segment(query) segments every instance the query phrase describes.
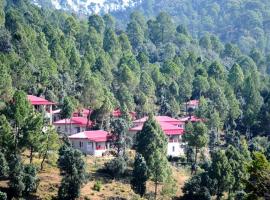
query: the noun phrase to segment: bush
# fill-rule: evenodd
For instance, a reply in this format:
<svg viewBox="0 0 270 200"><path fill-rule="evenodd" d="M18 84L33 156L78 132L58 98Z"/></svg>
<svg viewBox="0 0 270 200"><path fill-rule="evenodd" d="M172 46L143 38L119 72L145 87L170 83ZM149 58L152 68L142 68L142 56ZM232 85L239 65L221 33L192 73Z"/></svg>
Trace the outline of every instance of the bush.
<svg viewBox="0 0 270 200"><path fill-rule="evenodd" d="M123 176L125 174L127 166L127 164L124 158L120 157L118 157L112 160L107 163L105 163L105 172L109 174L114 177L114 178Z"/></svg>
<svg viewBox="0 0 270 200"><path fill-rule="evenodd" d="M101 181L96 181L93 187L93 191L94 190L99 192L101 189L102 185Z"/></svg>
<svg viewBox="0 0 270 200"><path fill-rule="evenodd" d="M0 191L0 200L7 200L7 196L6 193Z"/></svg>

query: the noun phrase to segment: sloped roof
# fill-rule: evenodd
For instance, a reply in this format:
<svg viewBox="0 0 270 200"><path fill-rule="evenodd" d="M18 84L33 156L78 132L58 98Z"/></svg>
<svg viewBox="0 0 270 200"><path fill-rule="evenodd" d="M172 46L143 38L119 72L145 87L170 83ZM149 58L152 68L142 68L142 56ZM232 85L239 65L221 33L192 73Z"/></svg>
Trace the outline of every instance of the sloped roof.
<svg viewBox="0 0 270 200"><path fill-rule="evenodd" d="M74 117L78 117L80 113L81 114L85 116L88 116L90 112L91 115L92 111L93 110L86 109L84 108L80 110L76 110L73 114Z"/></svg>
<svg viewBox="0 0 270 200"><path fill-rule="evenodd" d="M180 135L184 133L184 129L175 125L170 124L165 122L157 122L160 124L161 128L166 135ZM137 132L142 130L143 126L143 124L129 129L131 132Z"/></svg>
<svg viewBox="0 0 270 200"><path fill-rule="evenodd" d="M194 106L200 105L199 104L199 100L191 100L187 102L187 105Z"/></svg>
<svg viewBox="0 0 270 200"><path fill-rule="evenodd" d="M204 119L196 117L197 116L190 116L192 117L187 116L189 117L184 117L179 119L180 121L185 122L191 121L192 122L200 122L204 121Z"/></svg>
<svg viewBox="0 0 270 200"><path fill-rule="evenodd" d="M86 131L71 135L70 137L69 135L69 139L87 139L91 141L98 142L105 142L109 140L110 138L110 136L108 132L103 130L93 130L91 131Z"/></svg>
<svg viewBox="0 0 270 200"><path fill-rule="evenodd" d="M165 116L155 116L153 117L157 120L156 121L160 122L164 122L175 125L180 124L182 124L182 121L179 120L171 117ZM142 118L134 121L132 122L136 124L139 123L143 123L148 120L148 117L144 117Z"/></svg>
<svg viewBox="0 0 270 200"><path fill-rule="evenodd" d="M32 95L27 95L28 100L29 100L32 105L54 105L55 103L49 101L43 98Z"/></svg>
<svg viewBox="0 0 270 200"><path fill-rule="evenodd" d="M121 117L122 113L120 109L118 109L120 108L116 109L112 112L112 116L115 117ZM132 118L135 119L136 115L136 112L134 112L130 111L129 113Z"/></svg>
<svg viewBox="0 0 270 200"><path fill-rule="evenodd" d="M52 124L57 125L73 124L77 125L86 126L87 124L87 122L90 126L92 123L90 120L89 123L88 123L88 119L84 117L71 117L73 118L63 119L53 122L55 123Z"/></svg>

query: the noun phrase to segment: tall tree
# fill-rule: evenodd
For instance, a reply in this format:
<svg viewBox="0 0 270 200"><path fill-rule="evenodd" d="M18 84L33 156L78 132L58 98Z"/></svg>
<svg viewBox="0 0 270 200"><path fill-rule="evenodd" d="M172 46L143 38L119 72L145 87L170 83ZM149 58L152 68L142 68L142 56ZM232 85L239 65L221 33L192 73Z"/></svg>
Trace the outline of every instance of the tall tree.
<svg viewBox="0 0 270 200"><path fill-rule="evenodd" d="M148 171L147 165L143 157L138 153L137 153L135 158L134 167L133 171L132 176L131 184L134 191L140 195L141 197L145 194L146 190L146 182L148 178L147 170Z"/></svg>
<svg viewBox="0 0 270 200"><path fill-rule="evenodd" d="M62 200L74 200L79 197L80 191L82 184L85 179L85 163L82 157L82 153L80 151L76 150L71 147L64 145L60 148L59 152L59 156L58 165L62 174L64 174L64 177L62 178L60 187L58 193L58 198Z"/></svg>
<svg viewBox="0 0 270 200"><path fill-rule="evenodd" d="M224 194L224 192L229 191L231 187L235 180L232 174L232 169L229 162L228 158L226 156L224 151L223 150L219 150L219 151L213 153L212 156L212 164L210 168L209 173L210 177L215 181L215 191L214 191L217 196L217 199L220 200Z"/></svg>
<svg viewBox="0 0 270 200"><path fill-rule="evenodd" d="M189 134L186 134L185 139L188 143L188 145L194 148L195 150L195 156L193 166L191 171L196 173L197 165L197 156L201 148L205 147L207 145L208 141L207 128L205 124L201 122L199 122L194 124L193 128L191 127L189 131Z"/></svg>
<svg viewBox="0 0 270 200"><path fill-rule="evenodd" d="M145 158L148 168L149 177L154 181L155 185L155 200L157 196L157 192L158 184L164 182L170 178L171 174L171 170L168 162L166 157L167 151L167 139L160 126L154 119L153 115L150 115L148 120L144 124L142 130L137 134L136 143L136 148L137 152L141 154Z"/></svg>

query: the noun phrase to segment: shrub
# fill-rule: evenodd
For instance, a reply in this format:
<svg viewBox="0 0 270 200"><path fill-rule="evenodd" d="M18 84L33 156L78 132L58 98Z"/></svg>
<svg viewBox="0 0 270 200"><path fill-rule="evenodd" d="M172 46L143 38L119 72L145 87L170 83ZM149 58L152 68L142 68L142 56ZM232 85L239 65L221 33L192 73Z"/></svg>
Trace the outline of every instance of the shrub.
<svg viewBox="0 0 270 200"><path fill-rule="evenodd" d="M96 181L93 187L93 191L94 190L99 192L101 189L102 185L101 181Z"/></svg>
<svg viewBox="0 0 270 200"><path fill-rule="evenodd" d="M0 200L6 200L7 198L7 197L6 193L0 191Z"/></svg>
<svg viewBox="0 0 270 200"><path fill-rule="evenodd" d="M124 158L120 157L118 157L114 159L105 164L105 171L109 174L114 177L114 178L123 176L125 173L127 168L127 164Z"/></svg>

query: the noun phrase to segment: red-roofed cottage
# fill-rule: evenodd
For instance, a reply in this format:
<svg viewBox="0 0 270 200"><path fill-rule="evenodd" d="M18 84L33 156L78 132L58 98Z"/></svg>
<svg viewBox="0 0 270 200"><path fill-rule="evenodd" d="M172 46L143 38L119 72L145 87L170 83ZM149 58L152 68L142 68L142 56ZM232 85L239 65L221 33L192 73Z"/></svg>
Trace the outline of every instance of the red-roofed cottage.
<svg viewBox="0 0 270 200"><path fill-rule="evenodd" d="M85 131L87 126L91 126L92 122L90 120L88 123L88 119L84 117L73 117L69 119L63 119L53 122L53 124L56 128L57 131L61 133L65 133L66 135L70 135Z"/></svg>
<svg viewBox="0 0 270 200"><path fill-rule="evenodd" d="M93 113L91 112L93 111L88 109L82 108L84 109L80 109L76 110L73 114L73 117L81 117L88 118L89 114Z"/></svg>
<svg viewBox="0 0 270 200"><path fill-rule="evenodd" d="M184 144L182 142L182 135L184 134L183 123L176 119L170 117L164 116L155 116L156 121L158 122L161 127L161 128L168 138L168 144L167 155L170 156L176 157L184 154L184 147L183 149ZM130 133L136 134L137 132L142 130L144 122L147 121L148 117L144 117L144 118L137 120L136 119L133 123L134 127L129 129Z"/></svg>
<svg viewBox="0 0 270 200"><path fill-rule="evenodd" d="M155 116L153 117L157 120L156 121L161 123L164 122L172 125L177 126L181 128L183 128L184 123L181 121L177 119L171 117L165 116ZM143 118L135 120L134 122L133 120L133 125L136 126L143 125L145 121L149 120L148 119L148 117L143 117Z"/></svg>
<svg viewBox="0 0 270 200"><path fill-rule="evenodd" d="M120 108L116 109L112 112L112 116L115 117L121 117L122 113L120 109L118 109ZM134 120L136 119L136 112L129 112L131 119Z"/></svg>
<svg viewBox="0 0 270 200"><path fill-rule="evenodd" d="M107 151L110 149L110 145L111 137L108 132L101 130L94 130L92 131L85 131L69 136L69 138L71 142L73 147L80 150L84 153L91 155L97 156L101 156Z"/></svg>
<svg viewBox="0 0 270 200"><path fill-rule="evenodd" d="M27 95L28 101L29 99L30 104L34 106L36 110L41 111L45 110L46 112L46 113L45 117L49 118L50 122L51 123L52 123L53 115L52 106L56 104L54 103L49 101L43 98L32 95Z"/></svg>
<svg viewBox="0 0 270 200"><path fill-rule="evenodd" d="M186 111L190 110L190 109L194 110L198 108L199 106L199 100L191 100L187 102L186 105Z"/></svg>

